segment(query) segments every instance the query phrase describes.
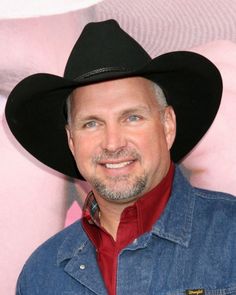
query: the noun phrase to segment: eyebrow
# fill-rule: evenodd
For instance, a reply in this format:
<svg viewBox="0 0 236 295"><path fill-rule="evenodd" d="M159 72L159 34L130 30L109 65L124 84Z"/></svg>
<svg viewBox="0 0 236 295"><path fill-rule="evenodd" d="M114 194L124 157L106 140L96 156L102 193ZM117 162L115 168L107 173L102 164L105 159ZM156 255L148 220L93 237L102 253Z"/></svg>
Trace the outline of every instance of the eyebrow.
<svg viewBox="0 0 236 295"><path fill-rule="evenodd" d="M149 114L151 111L148 107L144 106L136 106L138 107L130 108L120 112L120 115L123 116L129 115L129 114L138 112L147 113Z"/></svg>
<svg viewBox="0 0 236 295"><path fill-rule="evenodd" d="M82 117L84 116L81 116L77 115L74 119L74 123L82 123L95 120L98 121L102 121L102 119L96 115L89 115Z"/></svg>
<svg viewBox="0 0 236 295"><path fill-rule="evenodd" d="M133 107L118 111L118 117L124 117L130 114L139 112L143 113L150 114L151 111L150 108L140 105L142 106L137 106ZM96 114L92 115L92 114L85 115L78 113L75 117L74 121L77 122L84 122L92 120L103 121L105 120L103 118Z"/></svg>

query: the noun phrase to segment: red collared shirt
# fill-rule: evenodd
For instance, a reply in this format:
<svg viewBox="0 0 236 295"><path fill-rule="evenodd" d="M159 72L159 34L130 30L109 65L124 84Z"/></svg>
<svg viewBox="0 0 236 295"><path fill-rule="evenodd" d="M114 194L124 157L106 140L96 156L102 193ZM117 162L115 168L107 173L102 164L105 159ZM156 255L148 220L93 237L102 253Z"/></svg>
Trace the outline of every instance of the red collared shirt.
<svg viewBox="0 0 236 295"><path fill-rule="evenodd" d="M174 164L172 163L166 177L152 190L136 201L133 205L128 207L123 210L118 229L116 242L112 237L100 224L99 217L99 207L92 192L88 196L83 211L83 225L86 232L90 239L93 243L97 251L97 260L106 286L108 291L109 295L116 295L116 282L117 262L118 256L121 250L138 237L148 231L150 231L153 225L159 218L165 207L169 198L171 191L174 173Z"/></svg>

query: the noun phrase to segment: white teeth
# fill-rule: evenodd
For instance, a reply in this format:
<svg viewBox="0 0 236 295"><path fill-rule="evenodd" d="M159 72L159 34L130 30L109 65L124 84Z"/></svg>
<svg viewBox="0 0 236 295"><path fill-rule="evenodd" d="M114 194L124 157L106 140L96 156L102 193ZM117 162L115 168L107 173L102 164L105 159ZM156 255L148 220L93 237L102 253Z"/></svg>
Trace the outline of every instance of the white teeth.
<svg viewBox="0 0 236 295"><path fill-rule="evenodd" d="M122 168L130 164L132 161L126 161L128 162L114 163L109 163L105 164L105 167L111 169L117 169Z"/></svg>

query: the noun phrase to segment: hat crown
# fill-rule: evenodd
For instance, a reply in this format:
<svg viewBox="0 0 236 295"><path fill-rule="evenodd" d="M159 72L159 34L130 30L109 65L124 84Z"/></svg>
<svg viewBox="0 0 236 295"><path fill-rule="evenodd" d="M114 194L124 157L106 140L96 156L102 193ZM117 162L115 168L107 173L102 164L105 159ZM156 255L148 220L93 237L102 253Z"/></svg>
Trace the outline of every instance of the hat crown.
<svg viewBox="0 0 236 295"><path fill-rule="evenodd" d="M88 23L83 30L71 53L66 66L64 76L66 78L80 81L86 79L91 80L93 76L114 72L123 72L135 70L140 66L140 68L147 64L151 59L147 52L131 37L124 31L123 31L115 20L108 20L103 22L93 23Z"/></svg>

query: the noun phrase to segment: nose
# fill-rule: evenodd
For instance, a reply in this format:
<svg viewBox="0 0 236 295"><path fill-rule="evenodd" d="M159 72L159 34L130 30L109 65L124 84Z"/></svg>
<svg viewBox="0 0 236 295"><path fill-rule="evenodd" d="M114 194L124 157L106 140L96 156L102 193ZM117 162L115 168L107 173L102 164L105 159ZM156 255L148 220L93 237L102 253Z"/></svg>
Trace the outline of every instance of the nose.
<svg viewBox="0 0 236 295"><path fill-rule="evenodd" d="M105 127L104 130L104 132L102 140L102 149L104 149L108 151L113 152L125 147L126 145L126 138L125 140L126 135L124 131L119 125L120 124L113 124L115 125L110 125Z"/></svg>

